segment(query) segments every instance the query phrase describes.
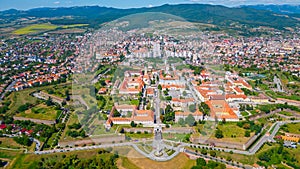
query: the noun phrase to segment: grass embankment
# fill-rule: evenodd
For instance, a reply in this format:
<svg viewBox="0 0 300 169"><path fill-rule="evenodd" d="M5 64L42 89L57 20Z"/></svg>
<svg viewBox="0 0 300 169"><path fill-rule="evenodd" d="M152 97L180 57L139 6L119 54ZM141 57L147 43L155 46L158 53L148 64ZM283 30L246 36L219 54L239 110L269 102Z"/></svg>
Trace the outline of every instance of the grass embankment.
<svg viewBox="0 0 300 169"><path fill-rule="evenodd" d="M7 168L12 168L16 169L21 168L19 169L33 168L37 168L39 164L39 162L43 160L45 161L52 162L64 160L63 154L67 156L77 155L78 159L89 159L92 157L99 156L104 159L106 159L110 157L111 155L110 153L102 154L99 155L98 152L101 149L95 149L93 150L77 151L62 153L57 153L40 155L30 154L20 154L16 156L16 157L10 164Z"/></svg>
<svg viewBox="0 0 300 169"><path fill-rule="evenodd" d="M20 91L14 92L13 92L4 100L8 101L7 100L11 101L7 114L15 114L20 106L25 104L27 103L32 104L36 104L38 100L37 98L31 95L31 93L38 91L46 90L48 89L55 88L55 86L60 87L66 85L70 83L61 83L63 84L45 86L30 88L25 89Z"/></svg>

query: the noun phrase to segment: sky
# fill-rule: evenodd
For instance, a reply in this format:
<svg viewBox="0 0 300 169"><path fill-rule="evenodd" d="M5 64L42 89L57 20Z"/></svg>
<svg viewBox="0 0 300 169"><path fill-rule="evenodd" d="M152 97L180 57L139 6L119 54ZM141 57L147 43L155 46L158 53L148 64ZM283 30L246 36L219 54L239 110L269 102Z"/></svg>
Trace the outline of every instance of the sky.
<svg viewBox="0 0 300 169"><path fill-rule="evenodd" d="M166 4L179 4L196 3L209 4L220 5L231 6L229 7L242 5L265 4L300 4L300 0L0 0L0 10L15 9L27 10L28 9L42 7L59 7L82 6L89 6L96 5L109 7L122 8L150 7L155 6Z"/></svg>

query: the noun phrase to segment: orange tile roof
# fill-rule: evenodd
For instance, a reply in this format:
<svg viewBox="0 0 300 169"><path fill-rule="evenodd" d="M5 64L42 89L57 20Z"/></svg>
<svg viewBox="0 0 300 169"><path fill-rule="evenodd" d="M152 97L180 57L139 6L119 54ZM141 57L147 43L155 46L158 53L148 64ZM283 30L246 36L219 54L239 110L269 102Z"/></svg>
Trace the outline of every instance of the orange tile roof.
<svg viewBox="0 0 300 169"><path fill-rule="evenodd" d="M233 94L226 94L226 99L233 98L240 98L247 99L247 96L243 94L239 95Z"/></svg>
<svg viewBox="0 0 300 169"><path fill-rule="evenodd" d="M169 88L167 89L174 88L185 88L185 86L183 85L174 85L176 84L164 85L164 84L160 86L164 89Z"/></svg>
<svg viewBox="0 0 300 169"><path fill-rule="evenodd" d="M147 88L146 91L147 94L149 94L153 95L154 93L154 89L152 88Z"/></svg>
<svg viewBox="0 0 300 169"><path fill-rule="evenodd" d="M198 110L197 111L193 113L191 112L179 112L181 111L175 112L176 117L177 116L189 116L187 115L192 114L194 116L201 116L204 114Z"/></svg>
<svg viewBox="0 0 300 169"><path fill-rule="evenodd" d="M218 117L220 119L224 119L222 118L229 119L235 119L239 118L237 116L229 106L227 102L223 100L210 100L205 103L210 107L211 113L211 117Z"/></svg>
<svg viewBox="0 0 300 169"><path fill-rule="evenodd" d="M195 100L192 98L181 99L177 98L172 98L172 102L180 102L183 103L192 102Z"/></svg>

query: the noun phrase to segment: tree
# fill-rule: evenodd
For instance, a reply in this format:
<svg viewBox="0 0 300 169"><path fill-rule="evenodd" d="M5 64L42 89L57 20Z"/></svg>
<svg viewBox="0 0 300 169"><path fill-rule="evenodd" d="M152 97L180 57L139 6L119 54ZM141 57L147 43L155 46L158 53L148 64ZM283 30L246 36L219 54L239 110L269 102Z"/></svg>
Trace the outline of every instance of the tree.
<svg viewBox="0 0 300 169"><path fill-rule="evenodd" d="M14 140L19 144L27 146L30 146L32 143L33 142L31 138L26 135L22 135L22 137L14 137Z"/></svg>
<svg viewBox="0 0 300 169"><path fill-rule="evenodd" d="M204 102L200 102L202 103L199 105L199 110L204 112L202 113L205 115L209 115L210 109L208 105Z"/></svg>
<svg viewBox="0 0 300 169"><path fill-rule="evenodd" d="M207 164L208 168L213 169L217 167L218 165L218 163L211 160L209 160Z"/></svg>
<svg viewBox="0 0 300 169"><path fill-rule="evenodd" d="M218 129L217 129L215 133L215 137L219 139L224 137L223 134L222 130Z"/></svg>
<svg viewBox="0 0 300 169"><path fill-rule="evenodd" d="M168 96L167 95L166 100L171 101L172 100L172 96Z"/></svg>
<svg viewBox="0 0 300 169"><path fill-rule="evenodd" d="M69 90L66 90L65 92L67 102L68 101L70 101L70 97Z"/></svg>
<svg viewBox="0 0 300 169"><path fill-rule="evenodd" d="M30 105L27 103L18 107L18 111L21 112L28 110L28 109Z"/></svg>
<svg viewBox="0 0 300 169"><path fill-rule="evenodd" d="M197 166L206 166L206 161L202 158L198 158L196 161Z"/></svg>
<svg viewBox="0 0 300 169"><path fill-rule="evenodd" d="M120 112L116 109L114 109L113 116L114 117L120 117L121 116Z"/></svg>
<svg viewBox="0 0 300 169"><path fill-rule="evenodd" d="M245 132L245 137L250 137L250 132L251 131L247 130Z"/></svg>
<svg viewBox="0 0 300 169"><path fill-rule="evenodd" d="M53 105L53 103L51 97L47 97L49 98L46 100L46 105L49 106Z"/></svg>
<svg viewBox="0 0 300 169"><path fill-rule="evenodd" d="M222 120L222 124L225 124L226 123L226 119L224 117Z"/></svg>
<svg viewBox="0 0 300 169"><path fill-rule="evenodd" d="M197 105L193 104L189 106L189 111L191 112L195 112L196 110L196 106Z"/></svg>
<svg viewBox="0 0 300 169"><path fill-rule="evenodd" d="M283 150L283 145L281 143L280 146L277 151L278 154L282 154Z"/></svg>
<svg viewBox="0 0 300 169"><path fill-rule="evenodd" d="M175 114L172 107L169 105L167 105L165 109L164 120L164 122L170 121L174 121L175 118Z"/></svg>
<svg viewBox="0 0 300 169"><path fill-rule="evenodd" d="M207 150L203 149L201 150L201 154L206 155L207 155Z"/></svg>
<svg viewBox="0 0 300 169"><path fill-rule="evenodd" d="M134 123L134 121L131 121L130 125L132 126L130 127L136 127L137 124Z"/></svg>
<svg viewBox="0 0 300 169"><path fill-rule="evenodd" d="M162 87L159 83L158 88L160 90L162 90Z"/></svg>
<svg viewBox="0 0 300 169"><path fill-rule="evenodd" d="M232 161L232 158L229 156L227 156L226 159L228 161Z"/></svg>
<svg viewBox="0 0 300 169"><path fill-rule="evenodd" d="M183 118L179 118L178 123L179 125L184 126L185 124L185 122Z"/></svg>
<svg viewBox="0 0 300 169"><path fill-rule="evenodd" d="M192 125L193 127L195 123L195 119L192 114L189 114L185 120L185 122L191 127Z"/></svg>
<svg viewBox="0 0 300 169"><path fill-rule="evenodd" d="M216 152L214 151L210 151L210 156L215 157L216 156Z"/></svg>

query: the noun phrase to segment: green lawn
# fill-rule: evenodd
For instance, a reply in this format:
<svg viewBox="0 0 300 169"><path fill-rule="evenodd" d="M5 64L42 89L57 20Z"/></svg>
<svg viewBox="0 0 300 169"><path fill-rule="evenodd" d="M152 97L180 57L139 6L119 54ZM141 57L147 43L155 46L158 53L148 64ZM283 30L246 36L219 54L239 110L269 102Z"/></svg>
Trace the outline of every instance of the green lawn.
<svg viewBox="0 0 300 169"><path fill-rule="evenodd" d="M286 116L293 116L293 114L289 112L283 111L282 111L278 113Z"/></svg>
<svg viewBox="0 0 300 169"><path fill-rule="evenodd" d="M43 104L39 104L34 107L30 109L25 111L18 114L16 114L16 116L21 117L37 119L44 120L55 120L57 117L61 112L61 110L57 110L56 111L55 106L48 106L42 103Z"/></svg>
<svg viewBox="0 0 300 169"><path fill-rule="evenodd" d="M235 123L226 122L226 123L222 125L218 125L217 127L223 132L224 137L221 139L217 139L220 140L236 142L240 142L243 143L248 141L250 137L245 137L245 132L246 130L240 127ZM251 133L251 137L253 134L255 133Z"/></svg>
<svg viewBox="0 0 300 169"><path fill-rule="evenodd" d="M240 113L242 114L240 115L247 116L249 115L249 113L244 111Z"/></svg>
<svg viewBox="0 0 300 169"><path fill-rule="evenodd" d="M152 138L153 136L153 134L151 133L146 134L144 133L139 134L135 133L131 133L133 134L129 133L124 134L128 137L132 138L133 139L139 139L148 138Z"/></svg>
<svg viewBox="0 0 300 169"><path fill-rule="evenodd" d="M284 125L280 128L284 131L290 133L296 134L300 134L300 123L290 123L288 124Z"/></svg>
<svg viewBox="0 0 300 169"><path fill-rule="evenodd" d="M131 100L131 105L135 105L138 106L139 104L139 100Z"/></svg>
<svg viewBox="0 0 300 169"><path fill-rule="evenodd" d="M183 134L169 133L163 133L163 138L168 140L177 141L182 141L186 139L184 138L188 135L187 134Z"/></svg>

